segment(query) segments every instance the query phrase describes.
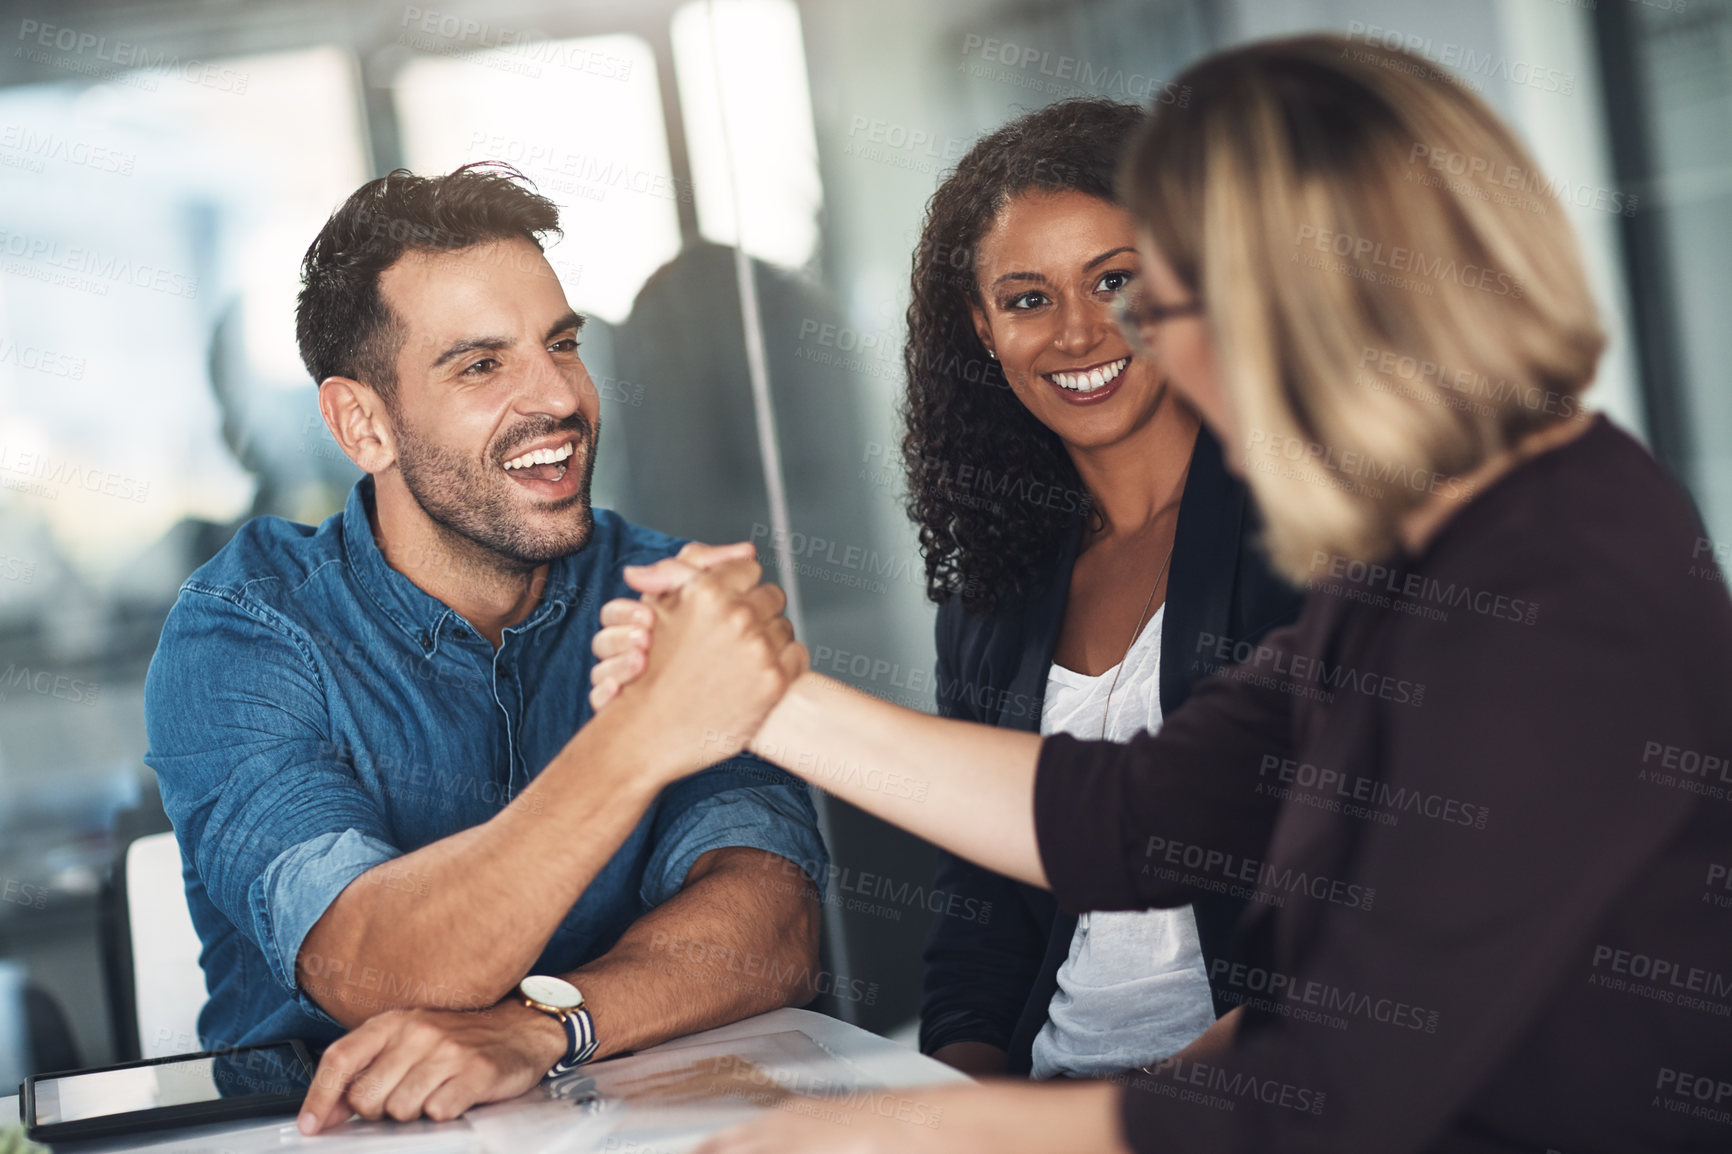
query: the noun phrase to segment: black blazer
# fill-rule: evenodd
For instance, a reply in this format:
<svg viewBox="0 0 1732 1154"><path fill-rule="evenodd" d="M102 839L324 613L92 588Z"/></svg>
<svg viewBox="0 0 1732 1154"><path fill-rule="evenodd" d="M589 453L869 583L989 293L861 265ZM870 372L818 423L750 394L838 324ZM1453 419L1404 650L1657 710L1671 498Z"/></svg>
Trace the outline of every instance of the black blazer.
<svg viewBox="0 0 1732 1154"><path fill-rule="evenodd" d="M927 1053L954 1042L978 1040L1008 1051L1010 1073L1029 1073L1033 1040L1042 1027L1075 931L1077 916L1059 912L1052 895L940 851L934 888L952 898L935 920L928 937L919 1047ZM1297 617L1302 595L1269 570L1253 540L1258 524L1244 487L1226 472L1219 445L1206 429L1198 435L1179 512L1161 645L1160 694L1163 716L1172 715L1202 676L1217 637L1251 641ZM1044 694L1082 534L1079 520L1052 565L1024 599L1004 600L991 615L969 614L955 597L940 607L936 624L938 706L940 715L1038 733ZM1205 958L1228 957L1244 900L1218 894L1193 902ZM1212 981L1218 1015L1232 1007Z"/></svg>

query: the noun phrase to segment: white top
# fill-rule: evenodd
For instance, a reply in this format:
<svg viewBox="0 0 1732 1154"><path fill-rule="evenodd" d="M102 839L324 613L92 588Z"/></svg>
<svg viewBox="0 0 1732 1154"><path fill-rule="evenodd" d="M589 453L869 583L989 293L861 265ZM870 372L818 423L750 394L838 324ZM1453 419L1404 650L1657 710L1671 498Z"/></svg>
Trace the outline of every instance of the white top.
<svg viewBox="0 0 1732 1154"><path fill-rule="evenodd" d="M1032 1076L1040 1080L1062 1075L1089 1077L1125 1071L1172 1055L1208 1028L1215 1017L1194 915L1189 906L1166 910L1087 912L1080 915L1067 959L1061 965L1047 1020L1032 1045ZM1123 743L1141 731L1156 731L1163 721L1158 691L1164 603L1133 643L1122 665L1097 676L1086 676L1054 664L1049 673L1041 724L1043 737L1060 731L1090 741L1103 738Z"/></svg>

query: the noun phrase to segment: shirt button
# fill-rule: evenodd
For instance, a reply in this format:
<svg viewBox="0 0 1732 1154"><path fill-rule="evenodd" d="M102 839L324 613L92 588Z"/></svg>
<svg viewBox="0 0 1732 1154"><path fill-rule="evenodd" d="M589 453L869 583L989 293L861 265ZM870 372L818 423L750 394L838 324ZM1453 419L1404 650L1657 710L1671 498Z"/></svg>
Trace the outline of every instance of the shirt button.
<svg viewBox="0 0 1732 1154"><path fill-rule="evenodd" d="M421 648L425 651L430 651L433 646L432 638L428 634L423 633L420 638L420 642Z"/></svg>

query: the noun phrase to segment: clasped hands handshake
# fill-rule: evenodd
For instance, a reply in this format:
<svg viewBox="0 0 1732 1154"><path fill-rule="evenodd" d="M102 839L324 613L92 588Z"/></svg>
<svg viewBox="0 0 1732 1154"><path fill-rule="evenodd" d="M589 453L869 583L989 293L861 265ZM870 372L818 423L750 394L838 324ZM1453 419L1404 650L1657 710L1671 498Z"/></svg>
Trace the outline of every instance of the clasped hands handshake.
<svg viewBox="0 0 1732 1154"><path fill-rule="evenodd" d="M718 546L688 543L677 555L647 566L628 566L623 576L642 599L620 598L604 604L592 648L598 660L591 673L590 703L597 713L617 699L632 701L647 714L658 748L670 751L673 776L683 776L747 749L772 710L808 667L808 654L785 615L786 597L777 585L765 583L751 543Z"/></svg>

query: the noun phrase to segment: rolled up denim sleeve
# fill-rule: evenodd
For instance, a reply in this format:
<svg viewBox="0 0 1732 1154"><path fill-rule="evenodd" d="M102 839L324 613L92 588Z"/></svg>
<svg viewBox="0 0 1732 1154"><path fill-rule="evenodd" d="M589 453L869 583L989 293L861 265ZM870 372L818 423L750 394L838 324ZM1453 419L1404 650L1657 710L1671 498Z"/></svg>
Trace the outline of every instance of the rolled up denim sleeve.
<svg viewBox="0 0 1732 1154"><path fill-rule="evenodd" d="M395 846L351 828L341 833L326 832L293 846L274 859L248 890L248 903L260 945L274 977L289 989L296 989L295 971L302 944L315 923L349 884L375 866L400 856ZM318 958L310 958L307 969L318 974L326 968Z"/></svg>
<svg viewBox="0 0 1732 1154"><path fill-rule="evenodd" d="M377 803L358 781L347 752L331 740L319 668L309 645L269 610L220 591L188 584L171 612L145 682L146 761L157 774L163 802L183 851L216 908L263 953L273 977L310 1009L316 1010L296 983L295 963L306 934L345 887L371 867L400 855L390 838Z"/></svg>
<svg viewBox="0 0 1732 1154"><path fill-rule="evenodd" d="M796 864L812 878L822 894L828 875L829 861L808 787L797 779L753 757L743 755L670 787L660 798L653 830L654 846L644 874L640 898L647 908L659 905L681 890L693 864L705 853L717 848L742 847L764 850Z"/></svg>

